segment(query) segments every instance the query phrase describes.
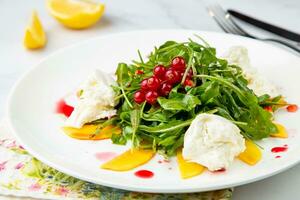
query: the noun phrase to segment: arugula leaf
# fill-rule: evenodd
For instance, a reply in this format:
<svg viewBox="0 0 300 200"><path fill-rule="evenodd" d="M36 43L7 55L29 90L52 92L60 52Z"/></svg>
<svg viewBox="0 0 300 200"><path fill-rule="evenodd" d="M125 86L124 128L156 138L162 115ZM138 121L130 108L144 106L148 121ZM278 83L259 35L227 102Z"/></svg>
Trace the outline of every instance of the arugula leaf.
<svg viewBox="0 0 300 200"><path fill-rule="evenodd" d="M218 83L213 81L209 82L205 82L207 83L203 84L204 87L205 85L203 93L199 96L201 97L201 101L207 103L212 99L216 97L221 94L220 93L219 88L220 88Z"/></svg>
<svg viewBox="0 0 300 200"><path fill-rule="evenodd" d="M111 138L111 139L113 143L113 144L124 145L127 143L127 140L124 135L120 134L113 134Z"/></svg>
<svg viewBox="0 0 300 200"><path fill-rule="evenodd" d="M124 87L129 84L130 80L130 78L128 74L128 70L129 72L127 65L124 63L120 63L118 66L116 73L117 77L117 83L119 84L121 92L122 92L123 96L125 99L129 107L131 108L133 107L127 96L125 92Z"/></svg>
<svg viewBox="0 0 300 200"><path fill-rule="evenodd" d="M163 122L167 122L168 120L167 115L168 117L168 113L165 111L161 109L156 110L155 112L143 113L142 119L146 121L152 121Z"/></svg>
<svg viewBox="0 0 300 200"><path fill-rule="evenodd" d="M180 110L190 111L198 105L202 104L201 103L201 101L195 96L188 94L179 94L175 96L175 97L167 99L168 98L160 97L158 98L158 102L161 107L165 110L174 111L182 111Z"/></svg>
<svg viewBox="0 0 300 200"><path fill-rule="evenodd" d="M131 141L132 139L133 146L135 146L135 136L137 135L135 135L138 129L140 122L140 110L136 109L135 109L130 112L130 116L132 131L132 136Z"/></svg>
<svg viewBox="0 0 300 200"><path fill-rule="evenodd" d="M134 61L130 64L120 63L116 72L118 86L113 89L121 91L121 94L117 97L120 101L116 118L113 122L119 124L122 129L122 134L118 135L113 135L112 139L114 143L121 144L125 144L127 140L132 140L132 144L141 148L151 148L167 156L171 156L175 154L177 149L183 145L183 140L185 132L196 115L200 113L214 113L228 119L237 125L245 137L252 140L257 140L267 137L276 131L276 126L272 123L273 118L272 114L264 110L262 107L270 105L274 110L283 105L287 105L287 103L283 102L281 96L271 99L268 94L258 97L247 87L248 82L243 75L242 69L238 66L229 64L226 60L216 57L216 49L210 46L201 37L202 45L190 39L186 42L168 41L156 48L149 54L148 59L143 59L141 54L138 50L138 61ZM158 65L170 66L171 60L177 56L181 56L185 59L187 66L182 78L181 83L174 85L170 93L167 97L158 97L157 104L153 105L144 103L140 105L134 103L134 93L140 89L140 83L143 79L148 78L153 75L153 68ZM188 72L191 68L193 75L191 78L196 85L193 87L184 87L183 84ZM136 70L142 70L144 74L135 74Z"/></svg>
<svg viewBox="0 0 300 200"><path fill-rule="evenodd" d="M151 133L161 133L171 131L173 131L180 128L185 128L183 127L189 126L192 121L192 120L193 119L182 122L184 121L176 121L176 120L168 122L169 123L162 123L157 126L152 126L140 125L139 128L140 130Z"/></svg>
<svg viewBox="0 0 300 200"><path fill-rule="evenodd" d="M130 81L129 70L127 64L123 63L119 63L118 67L116 71L117 78L117 82L120 86L124 86L128 85Z"/></svg>

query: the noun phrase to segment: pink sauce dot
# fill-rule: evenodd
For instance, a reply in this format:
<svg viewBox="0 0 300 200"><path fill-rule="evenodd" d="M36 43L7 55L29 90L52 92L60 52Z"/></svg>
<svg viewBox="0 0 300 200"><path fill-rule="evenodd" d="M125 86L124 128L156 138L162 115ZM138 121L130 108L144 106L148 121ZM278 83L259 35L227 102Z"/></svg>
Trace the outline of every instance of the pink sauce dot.
<svg viewBox="0 0 300 200"><path fill-rule="evenodd" d="M16 146L16 141L14 141L10 143L5 147L8 148L15 148Z"/></svg>
<svg viewBox="0 0 300 200"><path fill-rule="evenodd" d="M136 176L140 178L152 178L154 175L154 173L148 170L140 170L138 171L137 171L133 174Z"/></svg>
<svg viewBox="0 0 300 200"><path fill-rule="evenodd" d="M3 161L5 162L0 163L0 171L1 171L5 170L7 162L8 161Z"/></svg>
<svg viewBox="0 0 300 200"><path fill-rule="evenodd" d="M15 170L16 168L17 170L22 168L24 165L23 163L19 163L15 166Z"/></svg>
<svg viewBox="0 0 300 200"><path fill-rule="evenodd" d="M61 188L56 189L56 193L62 196L68 196L66 195L70 192L69 191L68 189L64 187L59 187Z"/></svg>
<svg viewBox="0 0 300 200"><path fill-rule="evenodd" d="M56 107L56 113L66 115L64 116L69 117L72 113L74 109L75 108L67 104L64 100L61 100L57 102Z"/></svg>
<svg viewBox="0 0 300 200"><path fill-rule="evenodd" d="M95 156L98 160L102 161L106 161L110 160L115 157L117 156L117 154L113 152L98 152L100 153L96 153Z"/></svg>
<svg viewBox="0 0 300 200"><path fill-rule="evenodd" d="M157 162L160 164L162 164L162 161L160 160Z"/></svg>
<svg viewBox="0 0 300 200"><path fill-rule="evenodd" d="M0 145L3 145L5 143L6 139L2 139L4 140L0 140Z"/></svg>
<svg viewBox="0 0 300 200"><path fill-rule="evenodd" d="M226 169L225 168L221 168L221 169L213 171L211 172L216 173L222 173L226 171Z"/></svg>
<svg viewBox="0 0 300 200"><path fill-rule="evenodd" d="M282 146L284 147L273 147L271 150L272 153L279 153L284 152L288 150L288 146L286 145Z"/></svg>
<svg viewBox="0 0 300 200"><path fill-rule="evenodd" d="M281 156L277 156L275 157L276 159L281 158Z"/></svg>
<svg viewBox="0 0 300 200"><path fill-rule="evenodd" d="M298 106L294 104L287 106L287 108L286 108L288 112L297 112L298 108Z"/></svg>
<svg viewBox="0 0 300 200"><path fill-rule="evenodd" d="M30 185L28 189L30 190L28 191L37 191L41 189L41 185L37 183Z"/></svg>

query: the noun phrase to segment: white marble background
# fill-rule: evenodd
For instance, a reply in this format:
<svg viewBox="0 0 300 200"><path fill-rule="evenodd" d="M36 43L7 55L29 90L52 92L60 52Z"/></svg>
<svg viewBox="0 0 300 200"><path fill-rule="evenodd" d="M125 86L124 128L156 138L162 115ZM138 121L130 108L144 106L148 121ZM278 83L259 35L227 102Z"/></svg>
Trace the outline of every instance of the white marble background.
<svg viewBox="0 0 300 200"><path fill-rule="evenodd" d="M100 23L90 29L81 31L73 31L64 28L60 25L51 17L48 14L43 0L0 0L0 117L4 117L5 107L5 103L9 92L16 80L27 70L41 59L60 48L97 36L108 34L114 32L148 29L173 28L194 29L214 31L221 31L212 19L208 16L204 5L212 1L190 0L103 0L107 7L105 16ZM223 0L218 2L225 7L235 8L257 17L300 33L300 0L235 0L227 1ZM300 199L300 164L292 169L268 179L236 188L234 194L234 200L267 200ZM48 44L46 48L38 51L28 51L23 48L22 41L25 26L33 9L37 9L48 36ZM246 27L262 35L266 35L266 32L258 32L250 27Z"/></svg>

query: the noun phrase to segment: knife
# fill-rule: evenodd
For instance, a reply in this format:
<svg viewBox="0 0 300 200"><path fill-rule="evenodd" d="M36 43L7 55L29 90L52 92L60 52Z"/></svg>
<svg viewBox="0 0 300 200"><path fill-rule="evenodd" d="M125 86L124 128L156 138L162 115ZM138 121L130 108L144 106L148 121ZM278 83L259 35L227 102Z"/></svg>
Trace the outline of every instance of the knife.
<svg viewBox="0 0 300 200"><path fill-rule="evenodd" d="M254 18L246 15L234 10L229 9L228 12L231 15L241 20L260 28L275 34L282 37L298 42L300 42L300 34L298 34L296 33L282 28L265 22Z"/></svg>

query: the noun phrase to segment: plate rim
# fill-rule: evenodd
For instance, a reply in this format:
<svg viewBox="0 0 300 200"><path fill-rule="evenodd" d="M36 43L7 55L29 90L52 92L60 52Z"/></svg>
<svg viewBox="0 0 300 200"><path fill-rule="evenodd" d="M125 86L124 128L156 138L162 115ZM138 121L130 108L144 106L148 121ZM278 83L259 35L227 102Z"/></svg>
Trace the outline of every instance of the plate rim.
<svg viewBox="0 0 300 200"><path fill-rule="evenodd" d="M108 33L104 35L98 36L63 47L57 50L52 52L48 55L41 59L27 70L15 83L11 89L7 99L6 108L7 121L9 128L16 139L31 155L47 165L52 167L66 174L82 180L105 186L124 190L140 192L157 193L183 193L202 192L215 190L229 188L250 183L264 179L282 172L291 168L300 162L300 158L291 162L287 166L286 164L279 169L261 176L252 178L235 183L229 183L225 185L217 185L213 187L206 188L202 187L201 188L197 187L185 188L179 190L177 189L151 189L151 187L145 186L141 188L133 186L121 186L114 183L113 182L97 180L97 182L94 180L86 177L69 169L52 162L45 158L34 150L29 146L23 142L21 138L15 129L13 125L12 118L12 104L14 95L22 81L33 71L38 68L42 67L42 63L47 60L69 49L75 48L86 44L96 40L108 38L114 36L120 36L130 34L139 34L153 32L170 32L172 31L188 33L214 34L219 35L227 35L258 43L275 48L283 53L286 53L292 56L296 57L293 53L273 45L257 40L237 35L219 32L211 31L206 31L190 29L152 29L150 30L137 30L120 32L112 33Z"/></svg>

